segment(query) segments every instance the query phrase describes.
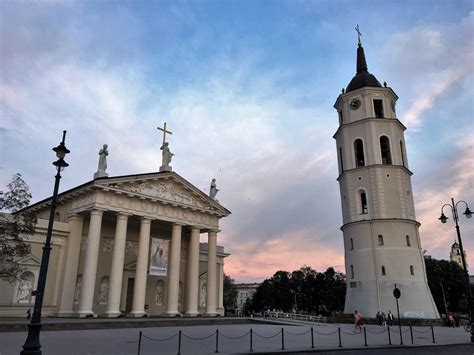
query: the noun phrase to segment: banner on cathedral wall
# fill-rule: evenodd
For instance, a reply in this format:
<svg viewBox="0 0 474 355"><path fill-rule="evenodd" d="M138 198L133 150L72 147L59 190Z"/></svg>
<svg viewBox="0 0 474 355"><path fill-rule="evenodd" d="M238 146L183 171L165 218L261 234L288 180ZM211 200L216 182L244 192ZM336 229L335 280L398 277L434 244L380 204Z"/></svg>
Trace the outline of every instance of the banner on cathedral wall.
<svg viewBox="0 0 474 355"><path fill-rule="evenodd" d="M156 238L152 238L150 253L150 262L149 275L162 276L167 276L168 260L169 240L160 239Z"/></svg>

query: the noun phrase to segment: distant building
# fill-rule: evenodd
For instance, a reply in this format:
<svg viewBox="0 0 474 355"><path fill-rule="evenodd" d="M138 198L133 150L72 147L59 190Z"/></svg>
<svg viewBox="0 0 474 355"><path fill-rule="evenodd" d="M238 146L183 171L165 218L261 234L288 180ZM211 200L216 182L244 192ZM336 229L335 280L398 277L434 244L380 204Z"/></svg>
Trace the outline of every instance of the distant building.
<svg viewBox="0 0 474 355"><path fill-rule="evenodd" d="M450 257L450 261L457 263L462 269L463 267L461 253L460 247L458 243L456 241L452 244L451 248ZM464 256L466 264L466 268L470 267L469 266L467 262L467 256L465 250L464 252Z"/></svg>
<svg viewBox="0 0 474 355"><path fill-rule="evenodd" d="M253 296L260 284L258 283L242 283L240 284L236 284L235 286L238 291L237 300L237 309L239 313L241 313L247 300L253 298Z"/></svg>

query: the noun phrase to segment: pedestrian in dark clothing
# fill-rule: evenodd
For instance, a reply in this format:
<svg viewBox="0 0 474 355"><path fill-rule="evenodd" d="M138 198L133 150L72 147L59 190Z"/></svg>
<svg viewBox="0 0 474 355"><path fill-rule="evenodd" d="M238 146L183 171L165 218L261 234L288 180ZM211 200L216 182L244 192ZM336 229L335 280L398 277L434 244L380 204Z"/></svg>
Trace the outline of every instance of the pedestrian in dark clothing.
<svg viewBox="0 0 474 355"><path fill-rule="evenodd" d="M379 312L381 311L378 311L376 317L377 323L379 327L381 327L383 323L383 317L381 313Z"/></svg>
<svg viewBox="0 0 474 355"><path fill-rule="evenodd" d="M26 312L27 314L26 320L27 318L28 320L31 319L31 315L32 311L31 313L31 308L28 308Z"/></svg>
<svg viewBox="0 0 474 355"><path fill-rule="evenodd" d="M393 322L395 318L392 312L391 311L390 309L387 316L387 322L388 326L393 326Z"/></svg>

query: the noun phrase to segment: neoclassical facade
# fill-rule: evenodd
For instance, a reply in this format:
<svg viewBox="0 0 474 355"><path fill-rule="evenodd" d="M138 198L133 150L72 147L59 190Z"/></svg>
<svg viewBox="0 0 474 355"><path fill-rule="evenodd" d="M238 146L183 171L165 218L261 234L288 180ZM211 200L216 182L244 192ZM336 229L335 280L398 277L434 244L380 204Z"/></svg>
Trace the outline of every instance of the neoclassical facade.
<svg viewBox="0 0 474 355"><path fill-rule="evenodd" d="M220 219L230 214L218 201L208 196L173 171L164 172L113 177L102 176L60 194L52 238L53 244L47 279L43 310L43 315L88 317L93 316L116 317L121 316L140 317L148 315L172 316L223 315L223 274L224 258L229 255L217 243ZM50 209L51 199L46 199L27 208L37 213L38 221L34 236L27 236L33 250L29 257L19 261L25 270L20 280L13 285L0 281L0 316L25 316L27 309L33 306L37 280ZM199 243L202 236L204 243Z"/></svg>
<svg viewBox="0 0 474 355"><path fill-rule="evenodd" d="M420 223L416 220L411 179L412 173L409 169L404 135L405 127L397 118L395 105L398 97L391 88L381 84L368 70L363 47L360 42L357 51L357 72L347 87L339 96L334 106L339 116L339 127L335 134L339 167L339 180L343 222L341 229L344 237L345 261L347 280L347 289L344 313L352 314L356 309L366 317L375 317L377 312L396 311L396 304L393 292L395 285L401 290L400 315L407 318L440 318L427 283L425 266L419 231Z"/></svg>

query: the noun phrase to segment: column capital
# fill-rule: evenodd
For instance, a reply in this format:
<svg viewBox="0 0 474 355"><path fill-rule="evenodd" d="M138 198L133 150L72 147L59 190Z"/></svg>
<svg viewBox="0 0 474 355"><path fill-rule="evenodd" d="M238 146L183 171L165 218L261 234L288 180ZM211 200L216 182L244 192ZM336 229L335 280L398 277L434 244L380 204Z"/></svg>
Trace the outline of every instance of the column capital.
<svg viewBox="0 0 474 355"><path fill-rule="evenodd" d="M81 221L85 218L81 215L76 213L75 214L71 214L67 216L68 222L76 220L77 221Z"/></svg>
<svg viewBox="0 0 474 355"><path fill-rule="evenodd" d="M213 235L217 235L221 230L216 229L214 230L215 229L210 229L208 232L208 234Z"/></svg>
<svg viewBox="0 0 474 355"><path fill-rule="evenodd" d="M94 207L94 208L90 210L90 214L93 215L98 215L102 216L103 214L106 210L107 209L97 208Z"/></svg>
<svg viewBox="0 0 474 355"><path fill-rule="evenodd" d="M175 227L179 226L182 227L186 225L185 223L174 222L172 223L173 227L177 226Z"/></svg>
<svg viewBox="0 0 474 355"><path fill-rule="evenodd" d="M201 228L196 226L191 226L191 231L194 232L192 231L197 231L199 233L201 232Z"/></svg>
<svg viewBox="0 0 474 355"><path fill-rule="evenodd" d="M132 216L132 214L128 213L121 212L117 212L116 217L118 219L123 219L121 220L128 219L128 217Z"/></svg>
<svg viewBox="0 0 474 355"><path fill-rule="evenodd" d="M140 223L143 224L148 224L152 222L152 218L143 216L140 219Z"/></svg>

